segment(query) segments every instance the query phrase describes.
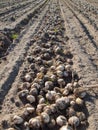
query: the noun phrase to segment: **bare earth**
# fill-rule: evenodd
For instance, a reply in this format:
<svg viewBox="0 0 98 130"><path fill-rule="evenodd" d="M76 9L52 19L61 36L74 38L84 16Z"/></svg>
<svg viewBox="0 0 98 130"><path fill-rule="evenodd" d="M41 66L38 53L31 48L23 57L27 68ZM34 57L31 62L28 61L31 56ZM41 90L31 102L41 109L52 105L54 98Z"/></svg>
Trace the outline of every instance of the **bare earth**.
<svg viewBox="0 0 98 130"><path fill-rule="evenodd" d="M57 67L57 62L60 58L54 53L56 45L58 46L62 46L64 50L70 51L72 55L71 60L73 61L72 68L77 73L79 78L78 83L82 88L84 90L90 86L90 89L86 89L89 94L85 99L86 109L86 113L88 125L85 127L77 128L77 130L98 130L98 1L96 0L35 0L19 0L19 5L16 0L1 0L0 3L0 130L5 130L12 126L11 120L15 114L19 114L24 110L25 104L20 100L19 95L20 87L24 81L24 76L27 72L33 74L32 80L30 81L30 85L36 81L37 75L39 73L42 66L46 67L47 73L50 73L50 67L53 66ZM43 63L39 63L38 57L43 56L46 51L51 55L48 60L47 58L43 60ZM35 67L32 71L30 67L31 63L33 63ZM28 63L28 57L29 59L31 55L33 61ZM33 49L37 50L38 45L40 48L37 53ZM21 126L20 128L15 128L15 130L22 130ZM63 64L66 65L65 61L61 60ZM45 34L49 34L45 38ZM59 130L58 126L56 129Z"/></svg>

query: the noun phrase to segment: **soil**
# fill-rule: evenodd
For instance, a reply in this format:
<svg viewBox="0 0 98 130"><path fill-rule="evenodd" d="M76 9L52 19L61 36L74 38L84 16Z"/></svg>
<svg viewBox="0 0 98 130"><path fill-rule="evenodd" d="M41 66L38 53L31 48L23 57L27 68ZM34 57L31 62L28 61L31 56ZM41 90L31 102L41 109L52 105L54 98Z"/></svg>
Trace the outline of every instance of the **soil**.
<svg viewBox="0 0 98 130"><path fill-rule="evenodd" d="M42 48L44 51L44 43L46 43L46 48L48 52L50 42L51 44L51 51L55 45L62 46L64 50L67 50L71 52L71 55L69 59L73 60L72 69L79 75L76 79L83 90L87 90L88 94L84 100L86 106L85 111L87 118L87 122L86 126L80 127L76 130L98 130L98 36L98 4L97 0L82 0L84 1L78 0L27 0L29 1L23 0L19 0L19 4L14 0L4 0L0 2L0 130L5 130L12 126L11 121L13 115L21 113L25 106L25 103L20 100L19 95L20 87L24 81L24 74L32 72L34 76L30 82L31 85L36 78L39 71L42 66L46 67L48 74L50 71L50 66L45 63L50 60L50 64L56 66L56 55L52 52L49 52L51 56L51 59L44 58L43 63L38 63L37 58L42 56ZM31 71L30 69L31 61L34 60L35 69ZM39 45L41 49L37 53L32 51L38 47ZM32 55L32 59L28 62L28 57L29 59ZM20 128L16 128L16 130L22 130L21 126ZM63 65L66 65L65 61ZM55 129L59 129L57 126ZM65 82L70 82L69 80Z"/></svg>

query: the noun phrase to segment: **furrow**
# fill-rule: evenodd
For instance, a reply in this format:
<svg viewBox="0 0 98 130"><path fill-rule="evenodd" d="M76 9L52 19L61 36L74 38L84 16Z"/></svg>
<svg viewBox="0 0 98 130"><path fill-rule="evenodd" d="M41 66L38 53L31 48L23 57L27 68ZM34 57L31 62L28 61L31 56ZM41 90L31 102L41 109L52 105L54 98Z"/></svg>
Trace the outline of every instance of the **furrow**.
<svg viewBox="0 0 98 130"><path fill-rule="evenodd" d="M26 53L29 48L29 46L30 40L33 36L38 30L40 26L41 22L43 18L47 12L48 8L48 4L47 3L44 9L41 13L39 17L39 19L35 20L34 23L31 23L27 30L27 32L22 36L20 41L14 49L8 56L8 62L0 72L0 95L3 95L1 96L3 100L3 98L6 94L9 89L10 89L11 85L14 81L14 80L18 73L19 69L22 64Z"/></svg>
<svg viewBox="0 0 98 130"><path fill-rule="evenodd" d="M92 55L88 53L87 48L90 52L91 50L93 54L96 52L96 48L94 48L94 47L89 50L85 44L89 44L87 43L85 43L88 42L89 38L86 34L84 29L82 27L80 22L70 8L64 3L63 3L61 7L62 14L64 19L66 31L67 34L70 39L69 42L70 47L72 48L72 52L74 53L75 57L75 65L74 67L78 70L80 75L82 75L79 77L82 77L82 82L85 84L97 83L98 82L97 79L98 75L96 65L92 62L90 58L91 58ZM64 8L63 4L64 4L66 8ZM86 40L86 42L84 41ZM83 45L84 43L84 47Z"/></svg>

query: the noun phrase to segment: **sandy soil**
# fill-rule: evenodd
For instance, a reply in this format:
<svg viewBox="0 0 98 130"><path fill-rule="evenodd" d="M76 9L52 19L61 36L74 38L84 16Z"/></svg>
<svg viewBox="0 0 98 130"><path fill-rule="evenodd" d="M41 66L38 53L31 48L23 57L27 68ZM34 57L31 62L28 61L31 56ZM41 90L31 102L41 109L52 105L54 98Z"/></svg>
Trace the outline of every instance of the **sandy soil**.
<svg viewBox="0 0 98 130"><path fill-rule="evenodd" d="M40 68L44 66L46 69L46 74L50 74L50 70L51 66L57 67L57 63L60 59L64 65L68 64L67 59L71 59L74 64L71 64L72 68L78 75L74 80L78 81L78 83L81 87L83 91L84 90L88 93L85 99L84 98L85 104L85 111L87 118L87 122L88 122L85 126L77 127L77 130L98 130L98 69L98 13L96 11L98 8L96 1L84 0L82 2L78 0L46 0L42 1L34 0L20 0L18 5L15 0L8 1L6 0L0 2L0 52L0 112L0 130L5 130L12 126L12 119L15 114L20 114L24 109L27 102L25 104L19 97L20 87L24 82L24 76L29 72L32 76L32 80L30 80L30 86L37 80L38 76L37 74L40 73ZM64 51L69 51L72 55L67 57L59 57L54 53L56 46L62 46ZM45 59L44 55L47 51L50 55L50 57ZM21 126L16 128L14 125L15 130L21 130L24 128ZM68 77L66 84L72 81ZM33 62L34 67L31 70L30 66ZM59 127L55 127L51 129L59 130ZM41 57L42 61L38 60L39 57ZM38 47L40 47L38 51ZM93 9L91 8L96 7Z"/></svg>

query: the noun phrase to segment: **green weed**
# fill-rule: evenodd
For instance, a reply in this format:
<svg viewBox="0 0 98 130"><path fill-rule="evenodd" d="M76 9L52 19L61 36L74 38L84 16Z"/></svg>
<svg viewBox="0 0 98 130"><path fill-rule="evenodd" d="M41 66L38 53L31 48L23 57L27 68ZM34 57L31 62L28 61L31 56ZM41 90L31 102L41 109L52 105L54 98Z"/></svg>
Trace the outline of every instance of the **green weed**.
<svg viewBox="0 0 98 130"><path fill-rule="evenodd" d="M18 34L12 34L11 37L13 40L18 38Z"/></svg>

